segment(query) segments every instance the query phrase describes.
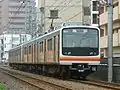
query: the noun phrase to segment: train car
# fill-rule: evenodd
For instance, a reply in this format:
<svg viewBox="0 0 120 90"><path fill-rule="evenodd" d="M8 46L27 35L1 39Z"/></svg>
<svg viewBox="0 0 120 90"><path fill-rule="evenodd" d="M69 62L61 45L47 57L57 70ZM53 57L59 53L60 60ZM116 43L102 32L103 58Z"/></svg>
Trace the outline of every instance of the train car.
<svg viewBox="0 0 120 90"><path fill-rule="evenodd" d="M63 23L63 24L57 27L56 27L50 32L23 44L14 48L9 51L9 63L10 67L26 71L33 72L41 74L58 75L65 77L76 76L79 78L85 78L91 73L97 70L97 65L101 64L100 63L100 42L99 44L100 38L100 32L99 28L91 26L80 24L82 23L72 23L66 22L68 23Z"/></svg>

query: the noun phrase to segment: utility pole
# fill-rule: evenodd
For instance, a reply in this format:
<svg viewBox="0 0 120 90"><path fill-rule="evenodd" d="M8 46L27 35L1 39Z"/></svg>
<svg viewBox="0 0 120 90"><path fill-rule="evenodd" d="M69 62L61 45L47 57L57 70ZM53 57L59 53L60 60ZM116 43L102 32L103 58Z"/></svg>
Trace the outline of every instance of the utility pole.
<svg viewBox="0 0 120 90"><path fill-rule="evenodd" d="M113 53L113 33L112 35L113 29L113 1L112 0L108 0L108 82L112 83L110 82L112 82L113 74L113 59L112 61Z"/></svg>
<svg viewBox="0 0 120 90"><path fill-rule="evenodd" d="M41 23L42 33L45 33L45 8L46 0L41 0L41 5L40 9L41 15Z"/></svg>

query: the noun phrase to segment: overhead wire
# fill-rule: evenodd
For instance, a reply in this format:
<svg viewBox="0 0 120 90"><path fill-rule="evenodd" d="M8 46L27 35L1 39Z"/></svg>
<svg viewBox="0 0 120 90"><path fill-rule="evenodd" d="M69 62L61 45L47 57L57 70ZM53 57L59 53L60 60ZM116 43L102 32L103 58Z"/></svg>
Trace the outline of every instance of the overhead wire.
<svg viewBox="0 0 120 90"><path fill-rule="evenodd" d="M69 2L64 4L66 4L67 4L68 7L68 4L69 4L74 0L69 0ZM60 11L66 7L62 7L62 9L59 9ZM67 6L65 5L63 5L65 6Z"/></svg>
<svg viewBox="0 0 120 90"><path fill-rule="evenodd" d="M53 4L49 6L50 8L53 7L54 3L55 5L58 0L54 0L56 1L52 3Z"/></svg>
<svg viewBox="0 0 120 90"><path fill-rule="evenodd" d="M59 5L55 7L54 10L58 8L56 7L58 7L66 1L67 0L63 0L58 4Z"/></svg>
<svg viewBox="0 0 120 90"><path fill-rule="evenodd" d="M79 7L77 6L82 6L82 4L78 5L75 5L79 3L78 2L79 0L75 2L75 4L70 5L72 6L67 5L67 8L65 8L65 7L61 9L59 13L63 13L63 11L65 11L71 7L77 7L75 6ZM67 3L69 4L71 3ZM72 1L73 0L71 0L71 1Z"/></svg>
<svg viewBox="0 0 120 90"><path fill-rule="evenodd" d="M81 11L73 16L66 20L65 19L66 22L74 18L80 14L84 12L82 8L82 11ZM90 7L92 5L90 4L88 7Z"/></svg>

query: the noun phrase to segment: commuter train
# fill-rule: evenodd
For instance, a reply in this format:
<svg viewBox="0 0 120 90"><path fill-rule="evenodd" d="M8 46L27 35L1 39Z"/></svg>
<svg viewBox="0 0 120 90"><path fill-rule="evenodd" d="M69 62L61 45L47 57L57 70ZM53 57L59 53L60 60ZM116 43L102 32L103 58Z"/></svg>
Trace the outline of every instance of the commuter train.
<svg viewBox="0 0 120 90"><path fill-rule="evenodd" d="M20 45L10 50L9 51L9 64L11 68L22 70L29 72L33 72L46 75L61 76L65 78L68 77L74 76L76 77L85 79L89 74L96 71L97 69L97 67L100 63L100 42L99 44L100 36L100 32L99 28L91 26L81 24L77 23L70 23L68 22L56 27L52 31L40 36L39 37L27 42Z"/></svg>

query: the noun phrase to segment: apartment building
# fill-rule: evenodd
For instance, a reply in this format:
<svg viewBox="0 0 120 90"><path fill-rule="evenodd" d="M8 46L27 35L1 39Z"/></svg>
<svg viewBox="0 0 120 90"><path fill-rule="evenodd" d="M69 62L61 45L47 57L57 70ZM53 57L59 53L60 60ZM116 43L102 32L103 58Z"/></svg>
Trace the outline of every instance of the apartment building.
<svg viewBox="0 0 120 90"><path fill-rule="evenodd" d="M28 41L31 40L31 35L27 34L4 34L0 35L0 64L2 60L3 61L7 62L8 58L8 51L12 48L17 46L18 45Z"/></svg>
<svg viewBox="0 0 120 90"><path fill-rule="evenodd" d="M58 24L62 22L81 22L94 25L94 26L98 26L98 16L99 12L98 14L98 9L95 8L97 8L98 0L38 0L38 6L41 10L41 23L43 24L41 24L43 28L43 30L49 28L52 22L52 21L51 17L52 18L54 17L53 21L54 23L54 27L57 23ZM55 13L52 13L53 12Z"/></svg>
<svg viewBox="0 0 120 90"><path fill-rule="evenodd" d="M99 5L99 1L97 0L91 0L91 25L98 27L99 25L99 8L100 10Z"/></svg>
<svg viewBox="0 0 120 90"><path fill-rule="evenodd" d="M34 15L35 9L34 10L35 6L35 0L1 0L0 3L0 26L1 30L0 28L1 33L0 34L5 33L3 32L7 33L5 32L10 33L27 33L31 34L33 29L34 26L35 28L35 18L33 18L37 16Z"/></svg>
<svg viewBox="0 0 120 90"><path fill-rule="evenodd" d="M120 57L120 0L113 0L113 57ZM107 5L105 5L101 7L100 14L100 22L101 36L100 40L101 42L100 47L101 45L101 52L104 56L105 57L109 56L107 55L108 51L108 45L107 47L108 39L108 33L107 32L108 28L107 23L108 25L108 16Z"/></svg>

